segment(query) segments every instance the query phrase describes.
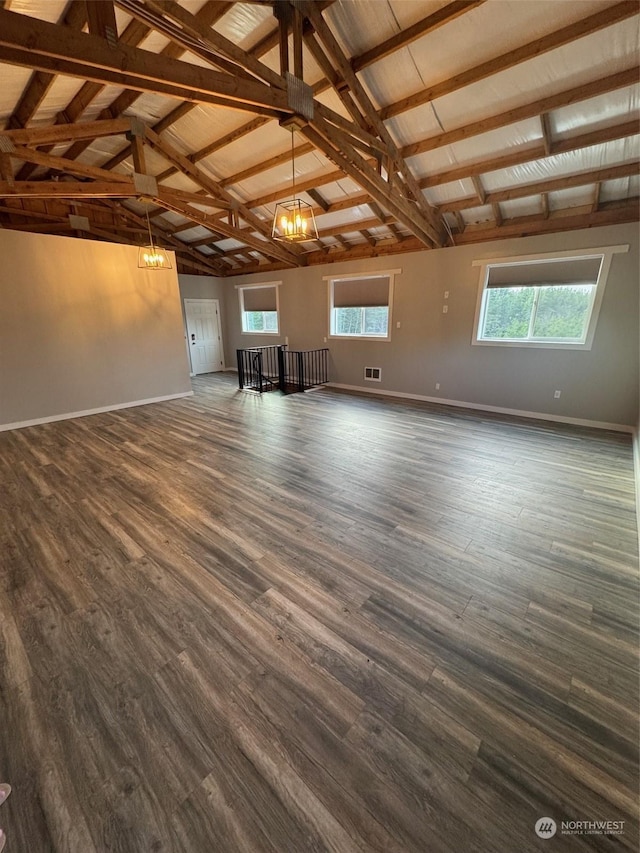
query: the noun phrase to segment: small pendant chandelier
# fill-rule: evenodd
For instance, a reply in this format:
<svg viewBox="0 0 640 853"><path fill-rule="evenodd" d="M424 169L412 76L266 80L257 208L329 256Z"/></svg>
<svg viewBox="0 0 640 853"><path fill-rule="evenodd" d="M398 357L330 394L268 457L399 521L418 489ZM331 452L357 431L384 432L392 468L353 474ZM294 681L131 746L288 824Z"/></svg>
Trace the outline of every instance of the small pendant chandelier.
<svg viewBox="0 0 640 853"><path fill-rule="evenodd" d="M153 270L164 269L172 269L172 265L167 251L159 246L155 245L152 234L148 210L145 210L149 236L149 241L148 245L140 246L138 252L138 268Z"/></svg>
<svg viewBox="0 0 640 853"><path fill-rule="evenodd" d="M278 241L299 242L318 240L318 234L312 206L295 195L295 160L293 131L292 134L292 200L278 203L275 211L272 229L272 237Z"/></svg>

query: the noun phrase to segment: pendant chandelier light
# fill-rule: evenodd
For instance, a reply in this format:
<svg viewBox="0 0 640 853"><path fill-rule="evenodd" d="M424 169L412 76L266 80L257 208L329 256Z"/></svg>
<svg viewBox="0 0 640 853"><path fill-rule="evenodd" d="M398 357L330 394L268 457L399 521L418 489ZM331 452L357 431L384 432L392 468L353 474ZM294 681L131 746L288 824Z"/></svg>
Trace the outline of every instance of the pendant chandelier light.
<svg viewBox="0 0 640 853"><path fill-rule="evenodd" d="M295 195L295 167L294 136L292 131L292 200L278 203L275 211L272 229L272 237L277 240L292 242L302 242L319 239L312 206Z"/></svg>
<svg viewBox="0 0 640 853"><path fill-rule="evenodd" d="M149 244L139 247L138 254L138 268L153 270L164 269L172 269L172 265L167 251L159 246L155 245L152 234L148 210L148 208L145 210L149 237Z"/></svg>

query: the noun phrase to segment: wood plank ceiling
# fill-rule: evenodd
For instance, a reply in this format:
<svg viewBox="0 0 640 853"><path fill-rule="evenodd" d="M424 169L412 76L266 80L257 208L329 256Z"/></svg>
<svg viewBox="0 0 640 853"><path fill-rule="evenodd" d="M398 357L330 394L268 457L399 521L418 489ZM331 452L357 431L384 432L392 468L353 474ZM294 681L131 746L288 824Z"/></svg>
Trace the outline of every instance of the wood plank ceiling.
<svg viewBox="0 0 640 853"><path fill-rule="evenodd" d="M225 0L0 0L0 224L5 228L137 244L145 241L147 212L157 241L176 252L180 272L226 275L299 266L638 220L639 180L638 2L591 0L321 0L229 2ZM320 235L316 242L290 245L270 238L275 203L292 196L291 132L296 151L296 194L313 205Z"/></svg>

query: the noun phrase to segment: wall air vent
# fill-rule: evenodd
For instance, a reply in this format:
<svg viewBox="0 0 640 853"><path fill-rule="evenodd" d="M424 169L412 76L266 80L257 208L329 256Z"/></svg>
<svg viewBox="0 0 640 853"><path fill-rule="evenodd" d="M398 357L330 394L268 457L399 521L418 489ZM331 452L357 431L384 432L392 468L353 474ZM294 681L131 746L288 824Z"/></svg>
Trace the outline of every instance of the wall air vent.
<svg viewBox="0 0 640 853"><path fill-rule="evenodd" d="M381 368L377 367L364 367L364 379L367 381L372 381L381 382Z"/></svg>

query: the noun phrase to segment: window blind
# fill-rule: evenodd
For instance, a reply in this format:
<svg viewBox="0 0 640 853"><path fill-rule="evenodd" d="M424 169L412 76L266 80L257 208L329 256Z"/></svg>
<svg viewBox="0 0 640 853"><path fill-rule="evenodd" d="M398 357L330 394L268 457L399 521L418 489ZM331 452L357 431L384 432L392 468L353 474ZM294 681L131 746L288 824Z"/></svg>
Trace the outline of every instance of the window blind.
<svg viewBox="0 0 640 853"><path fill-rule="evenodd" d="M594 258L578 258L520 264L507 264L490 267L487 288L503 288L533 286L581 284L596 285L602 260L599 256Z"/></svg>
<svg viewBox="0 0 640 853"><path fill-rule="evenodd" d="M358 307L374 307L389 306L389 277L366 278L333 281L333 304L335 308Z"/></svg>
<svg viewBox="0 0 640 853"><path fill-rule="evenodd" d="M277 311L276 288L272 286L259 288L249 288L243 289L243 303L245 311Z"/></svg>

